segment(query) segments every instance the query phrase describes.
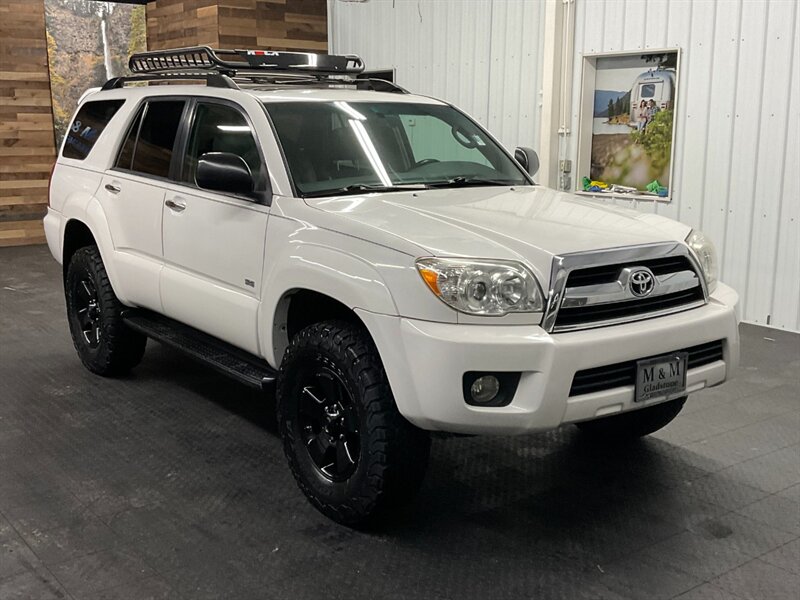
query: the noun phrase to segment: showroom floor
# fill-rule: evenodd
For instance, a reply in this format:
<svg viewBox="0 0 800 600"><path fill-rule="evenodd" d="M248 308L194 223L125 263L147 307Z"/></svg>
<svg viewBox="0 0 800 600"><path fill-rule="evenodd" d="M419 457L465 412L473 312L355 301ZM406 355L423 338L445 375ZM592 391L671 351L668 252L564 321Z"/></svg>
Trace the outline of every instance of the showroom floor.
<svg viewBox="0 0 800 600"><path fill-rule="evenodd" d="M600 450L584 445L572 428L515 438L456 438L436 440L426 483L416 503L379 531L359 532L335 525L309 507L289 474L276 433L271 402L151 342L143 364L130 377L114 380L95 377L82 368L72 348L65 321L59 268L43 247L0 250L0 599L134 599L153 598L216 599L343 598L506 599L798 598L800 578L800 336L753 326L742 326L742 367L733 383L692 396L681 416L665 430L627 450Z"/></svg>

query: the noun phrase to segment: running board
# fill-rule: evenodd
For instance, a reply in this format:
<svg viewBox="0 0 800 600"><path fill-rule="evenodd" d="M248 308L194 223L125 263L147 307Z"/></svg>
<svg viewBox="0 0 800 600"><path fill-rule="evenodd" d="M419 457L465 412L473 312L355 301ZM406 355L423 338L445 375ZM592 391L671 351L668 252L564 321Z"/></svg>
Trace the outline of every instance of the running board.
<svg viewBox="0 0 800 600"><path fill-rule="evenodd" d="M164 316L145 310L131 309L124 312L122 316L123 320L128 327L167 346L174 348L230 377L246 385L259 389L268 388L274 384L277 374L264 360L194 328Z"/></svg>

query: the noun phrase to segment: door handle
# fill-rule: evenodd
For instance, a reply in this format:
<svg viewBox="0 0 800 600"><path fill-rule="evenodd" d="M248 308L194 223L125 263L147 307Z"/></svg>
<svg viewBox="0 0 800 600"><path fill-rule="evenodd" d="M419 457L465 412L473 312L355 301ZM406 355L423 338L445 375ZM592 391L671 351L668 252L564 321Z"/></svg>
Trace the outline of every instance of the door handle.
<svg viewBox="0 0 800 600"><path fill-rule="evenodd" d="M118 194L121 190L122 189L118 186L114 185L110 183L106 183L104 187L108 191L114 194Z"/></svg>
<svg viewBox="0 0 800 600"><path fill-rule="evenodd" d="M176 212L181 212L186 209L186 204L181 202L177 202L170 199L165 202L165 205L172 210Z"/></svg>

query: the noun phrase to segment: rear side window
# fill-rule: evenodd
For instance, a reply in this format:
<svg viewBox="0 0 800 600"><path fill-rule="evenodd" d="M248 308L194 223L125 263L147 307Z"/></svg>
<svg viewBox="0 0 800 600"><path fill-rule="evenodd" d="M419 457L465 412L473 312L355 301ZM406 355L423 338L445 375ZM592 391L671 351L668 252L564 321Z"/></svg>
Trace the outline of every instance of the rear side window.
<svg viewBox="0 0 800 600"><path fill-rule="evenodd" d="M177 135L185 104L183 100L149 101L134 119L116 162L117 167L148 175L168 178Z"/></svg>
<svg viewBox="0 0 800 600"><path fill-rule="evenodd" d="M84 103L79 110L69 128L62 152L63 157L81 160L86 158L109 122L123 104L125 100L104 100Z"/></svg>

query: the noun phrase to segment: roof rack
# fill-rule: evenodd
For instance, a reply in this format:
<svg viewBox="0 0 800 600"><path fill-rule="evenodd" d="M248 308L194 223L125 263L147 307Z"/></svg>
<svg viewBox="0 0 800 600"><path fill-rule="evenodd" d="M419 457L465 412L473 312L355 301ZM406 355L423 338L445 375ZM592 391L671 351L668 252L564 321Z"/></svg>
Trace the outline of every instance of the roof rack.
<svg viewBox="0 0 800 600"><path fill-rule="evenodd" d="M207 46L192 47L144 52L133 54L129 60L129 69L133 75L111 79L103 86L103 90L118 88L130 82L177 80L205 80L208 86L240 89L237 83L274 86L299 85L314 86L349 85L362 89L408 93L403 88L385 80L348 77L364 72L364 64L361 58L355 55L338 55L262 50L236 50L212 49Z"/></svg>
<svg viewBox="0 0 800 600"><path fill-rule="evenodd" d="M233 75L240 71L296 71L320 74L356 74L364 71L364 64L361 58L355 55L336 55L264 50L238 50L212 49L206 45L193 47L145 52L132 55L129 61L129 67L132 73L148 73L168 71L185 68L213 69L228 75Z"/></svg>

